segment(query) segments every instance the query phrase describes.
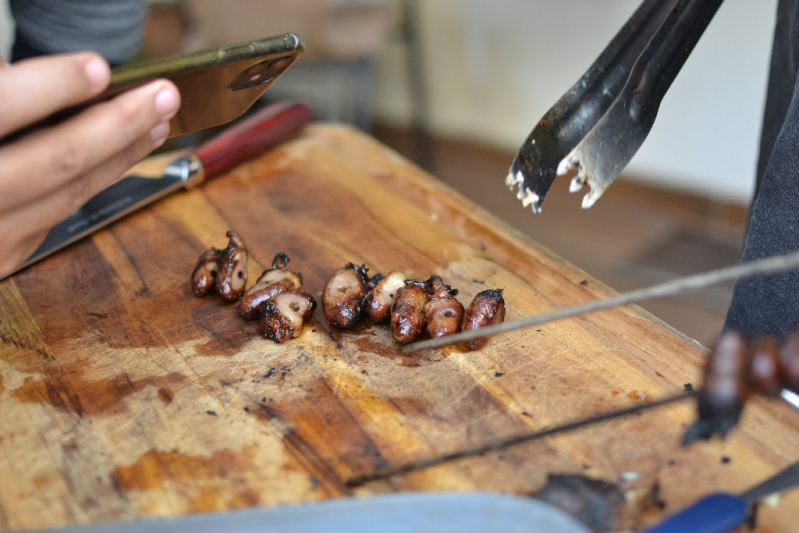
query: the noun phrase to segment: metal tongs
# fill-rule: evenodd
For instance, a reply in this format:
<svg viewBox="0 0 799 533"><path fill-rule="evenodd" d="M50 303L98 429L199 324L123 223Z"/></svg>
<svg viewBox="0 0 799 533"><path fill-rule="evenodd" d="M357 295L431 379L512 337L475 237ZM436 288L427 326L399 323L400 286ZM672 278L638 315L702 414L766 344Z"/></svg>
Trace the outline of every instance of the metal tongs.
<svg viewBox="0 0 799 533"><path fill-rule="evenodd" d="M576 170L577 174L572 181L569 191L577 193L587 183L589 190L582 202L583 209L591 207L620 173L643 143L653 124L662 99L719 7L723 0L645 0L587 71L555 104L544 116L529 135L513 161L506 182L510 189L518 186L517 197L535 213L540 212L543 200L556 177Z"/></svg>

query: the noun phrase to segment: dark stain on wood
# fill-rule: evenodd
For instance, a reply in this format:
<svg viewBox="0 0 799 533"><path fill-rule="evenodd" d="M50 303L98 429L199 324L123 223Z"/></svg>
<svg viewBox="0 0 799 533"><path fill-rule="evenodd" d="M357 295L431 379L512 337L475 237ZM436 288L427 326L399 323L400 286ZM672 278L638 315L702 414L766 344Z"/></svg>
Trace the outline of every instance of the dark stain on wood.
<svg viewBox="0 0 799 533"><path fill-rule="evenodd" d="M83 372L76 368L71 371L60 372L56 371L47 372L47 378L40 380L26 378L21 386L10 393L14 398L25 403L47 404L63 412L68 412L80 417L112 415L126 410L123 401L127 396L141 391L147 387L155 387L158 391L158 397L164 400L164 394L168 397L175 398L171 388L187 381L183 374L171 373L164 376L149 376L132 380L125 372L109 379L91 380L85 379ZM162 394L161 390L170 391Z"/></svg>
<svg viewBox="0 0 799 533"><path fill-rule="evenodd" d="M173 402L174 397L174 393L171 388L164 386L160 386L157 391L159 399L160 399L167 405Z"/></svg>
<svg viewBox="0 0 799 533"><path fill-rule="evenodd" d="M175 450L169 451L153 449L140 456L133 464L115 467L110 476L113 486L118 493L123 496L132 491L146 491L159 490L168 482L180 486L179 490L187 496L189 512L199 512L226 509L251 507L260 504L260 498L257 492L245 486L244 481L246 472L251 468L243 458L248 454L226 449L217 451L209 456L183 454Z"/></svg>

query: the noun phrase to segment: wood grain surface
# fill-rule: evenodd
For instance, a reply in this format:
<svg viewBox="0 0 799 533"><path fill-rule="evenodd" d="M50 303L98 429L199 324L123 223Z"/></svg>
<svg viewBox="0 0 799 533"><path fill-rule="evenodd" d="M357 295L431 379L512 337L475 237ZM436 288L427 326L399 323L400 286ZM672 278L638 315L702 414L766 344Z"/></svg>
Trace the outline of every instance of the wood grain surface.
<svg viewBox="0 0 799 533"><path fill-rule="evenodd" d="M756 398L749 404L739 427L725 440L680 447L681 434L694 417L691 402L351 489L343 483L352 476L678 392L698 380L705 350L637 307L608 311L497 337L479 352L450 349L399 356L385 326L365 325L347 333L332 329L319 309L301 337L280 346L259 336L256 324L242 321L236 308L215 297L195 298L188 278L202 250L226 245L225 232L235 228L250 248L250 284L281 250L305 279L305 289L319 297L328 277L347 262L365 263L372 273L400 269L423 280L435 272L459 290L463 302L485 288L504 288L509 320L606 297L611 290L513 230L366 135L340 125L314 125L292 141L198 189L178 193L0 283L0 526L5 529L29 529L95 523L410 490L491 491L526 495L541 488L550 473L575 473L620 483L629 498L629 527L649 524L715 490L742 491L799 458L799 415L784 404ZM759 511L758 531L789 532L799 521L799 491ZM647 504L646 495L657 484L662 505ZM502 188L502 177L487 176L486 188Z"/></svg>

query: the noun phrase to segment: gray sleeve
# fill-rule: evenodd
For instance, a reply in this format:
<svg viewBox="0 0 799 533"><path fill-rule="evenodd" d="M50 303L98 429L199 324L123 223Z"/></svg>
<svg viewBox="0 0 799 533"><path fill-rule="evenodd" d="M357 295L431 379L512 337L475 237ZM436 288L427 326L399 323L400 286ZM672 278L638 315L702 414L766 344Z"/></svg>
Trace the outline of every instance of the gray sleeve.
<svg viewBox="0 0 799 533"><path fill-rule="evenodd" d="M102 54L110 63L121 63L133 56L139 50L147 8L146 0L9 0L9 7L17 27L17 33L38 49L48 53L54 53L84 50L92 50Z"/></svg>

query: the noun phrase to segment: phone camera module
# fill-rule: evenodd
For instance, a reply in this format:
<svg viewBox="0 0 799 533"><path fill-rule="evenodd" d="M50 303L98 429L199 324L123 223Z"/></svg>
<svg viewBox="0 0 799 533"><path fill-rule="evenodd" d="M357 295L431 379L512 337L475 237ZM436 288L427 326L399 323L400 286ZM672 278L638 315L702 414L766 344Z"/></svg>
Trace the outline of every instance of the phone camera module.
<svg viewBox="0 0 799 533"><path fill-rule="evenodd" d="M263 61L252 66L247 69L238 76L228 88L234 91L245 89L271 82L277 77L285 71L292 62L292 58L285 57L272 60Z"/></svg>

